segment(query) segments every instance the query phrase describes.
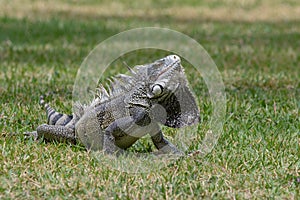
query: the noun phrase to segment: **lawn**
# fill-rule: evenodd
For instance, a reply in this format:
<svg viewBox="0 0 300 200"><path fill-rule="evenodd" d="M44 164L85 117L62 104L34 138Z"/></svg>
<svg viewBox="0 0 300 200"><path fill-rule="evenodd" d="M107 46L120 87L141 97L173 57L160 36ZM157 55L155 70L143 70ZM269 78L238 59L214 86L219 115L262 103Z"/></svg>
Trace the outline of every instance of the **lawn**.
<svg viewBox="0 0 300 200"><path fill-rule="evenodd" d="M113 2L106 0L99 3L93 0L36 1L0 0L0 7L0 153L0 199L68 199L72 198L89 199L194 199L202 198L229 199L259 199L263 198L292 199L300 199L300 119L299 115L300 99L300 4L298 0L251 0L247 1L229 0L198 1L194 0L182 1L161 1L151 0L146 3L121 1ZM162 168L145 173L126 173L104 164L81 146L52 142L34 141L23 137L20 133L34 130L38 125L46 122L45 114L38 104L38 99L41 94L46 94L48 101L61 112L70 113L72 109L72 91L77 71L86 56L97 44L113 35L132 28L149 26L170 28L188 35L198 41L206 50L218 67L226 89L227 109L222 134L213 150L205 155L196 155L178 160ZM212 110L209 94L202 77L195 77L193 69L188 62L184 61L185 71L198 100L202 119L197 130L197 137L190 139L195 140L189 148L190 151L196 150L206 132L210 130L209 122ZM104 75L106 77L126 70L122 61L131 66L150 62L169 53L164 51L140 50L124 55L121 59L114 62ZM130 151L147 152L151 149L150 142L145 139L133 147ZM171 139L174 135L173 130L166 128L166 133Z"/></svg>

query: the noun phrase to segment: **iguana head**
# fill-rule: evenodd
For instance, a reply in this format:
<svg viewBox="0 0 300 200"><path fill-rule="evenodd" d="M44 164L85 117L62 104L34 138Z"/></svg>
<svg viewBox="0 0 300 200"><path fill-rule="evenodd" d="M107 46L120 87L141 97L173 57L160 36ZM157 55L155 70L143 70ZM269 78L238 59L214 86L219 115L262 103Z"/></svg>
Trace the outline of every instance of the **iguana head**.
<svg viewBox="0 0 300 200"><path fill-rule="evenodd" d="M196 103L195 98L188 86L188 82L181 64L181 59L176 55L171 55L146 65L137 66L134 68L136 80L137 78L137 88L141 85L143 85L143 92L139 93L142 90L137 90L140 95L133 94L135 97L140 96L139 100L141 104L148 104L152 111L153 118L167 126L176 128L196 123L199 121L199 110Z"/></svg>

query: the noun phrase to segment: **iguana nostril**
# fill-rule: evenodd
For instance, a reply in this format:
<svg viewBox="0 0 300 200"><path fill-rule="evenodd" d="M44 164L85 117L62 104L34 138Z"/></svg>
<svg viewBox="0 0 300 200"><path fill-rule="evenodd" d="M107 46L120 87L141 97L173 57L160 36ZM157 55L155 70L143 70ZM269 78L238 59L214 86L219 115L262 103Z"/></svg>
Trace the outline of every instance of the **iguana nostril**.
<svg viewBox="0 0 300 200"><path fill-rule="evenodd" d="M169 58L170 59L174 61L180 61L180 57L176 55L170 55Z"/></svg>

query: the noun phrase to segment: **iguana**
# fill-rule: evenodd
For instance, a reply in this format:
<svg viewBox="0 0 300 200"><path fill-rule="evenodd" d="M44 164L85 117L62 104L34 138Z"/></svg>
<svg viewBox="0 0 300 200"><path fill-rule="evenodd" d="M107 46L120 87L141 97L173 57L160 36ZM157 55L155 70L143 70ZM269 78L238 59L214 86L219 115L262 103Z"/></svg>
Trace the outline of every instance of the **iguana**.
<svg viewBox="0 0 300 200"><path fill-rule="evenodd" d="M36 131L28 133L26 135L33 135L38 138L42 137L48 140L68 141L74 143L80 142L84 144L87 149L96 150L102 150L109 154L121 152L133 145L140 138L149 133L156 148L158 149L157 154L181 154L183 153L170 142L166 140L159 125L162 124L169 127L177 128L198 123L200 118L199 110L196 103L195 98L188 86L188 82L183 69L180 58L176 55L170 55L149 64L135 66L133 69L129 68L130 75L120 74L110 80L109 92L100 84L97 88L94 100L88 105L76 104L73 115L61 114L54 110L49 104L45 103L44 99L41 95L40 103L47 111L48 124L44 124L37 127Z"/></svg>

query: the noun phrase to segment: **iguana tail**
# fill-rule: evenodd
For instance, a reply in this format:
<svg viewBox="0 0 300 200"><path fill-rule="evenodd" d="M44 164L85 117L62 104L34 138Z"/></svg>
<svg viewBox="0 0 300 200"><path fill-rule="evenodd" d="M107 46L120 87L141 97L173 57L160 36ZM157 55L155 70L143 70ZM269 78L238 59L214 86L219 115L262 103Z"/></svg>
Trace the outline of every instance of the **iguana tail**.
<svg viewBox="0 0 300 200"><path fill-rule="evenodd" d="M46 110L48 122L49 125L57 125L66 126L71 125L74 123L72 122L73 116L71 115L63 114L58 112L52 108L49 104L45 102L44 97L45 96L40 96L40 99L39 104Z"/></svg>

